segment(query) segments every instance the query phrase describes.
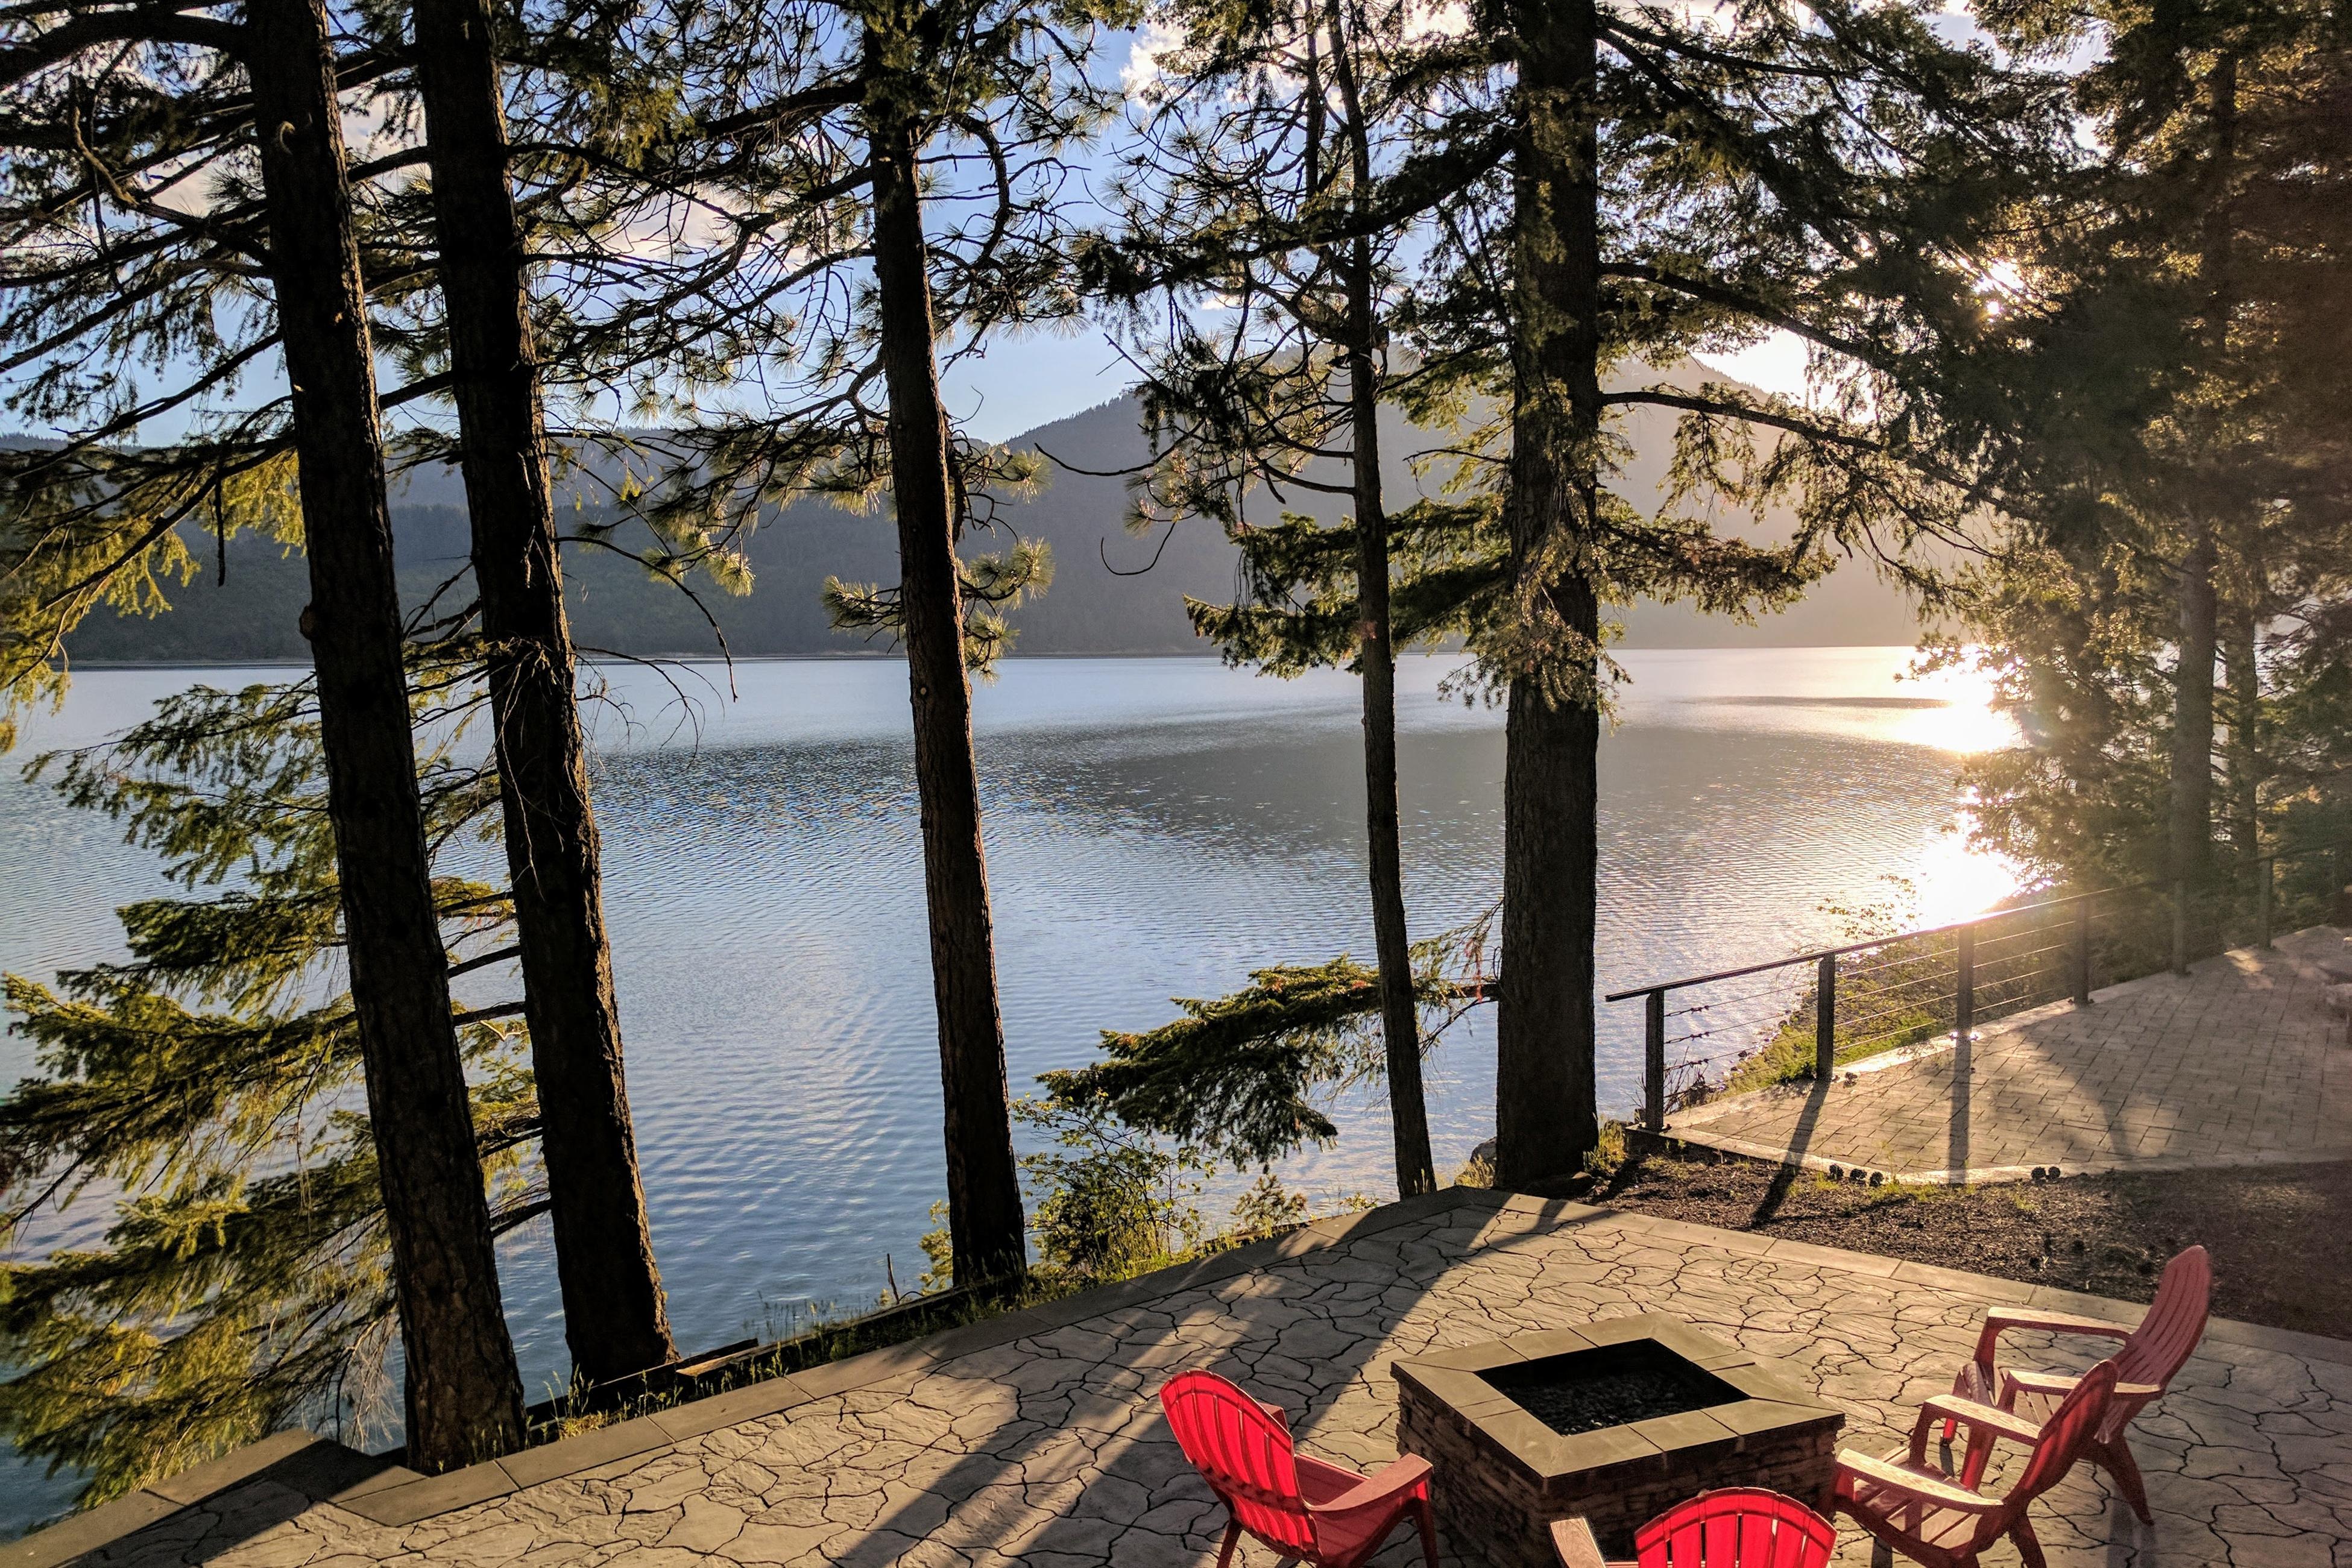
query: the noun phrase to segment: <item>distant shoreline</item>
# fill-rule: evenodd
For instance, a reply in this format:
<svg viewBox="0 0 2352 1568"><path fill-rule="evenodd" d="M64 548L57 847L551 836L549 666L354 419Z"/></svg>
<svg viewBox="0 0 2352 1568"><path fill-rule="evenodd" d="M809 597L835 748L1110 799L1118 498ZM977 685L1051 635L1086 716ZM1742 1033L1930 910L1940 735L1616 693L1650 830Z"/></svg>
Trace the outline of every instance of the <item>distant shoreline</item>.
<svg viewBox="0 0 2352 1568"><path fill-rule="evenodd" d="M845 651L832 653L736 655L731 658L706 653L656 653L623 657L582 655L582 664L623 666L642 663L700 664L898 661L903 656L896 652ZM176 660L75 659L71 667L76 672L228 668L307 668L300 660L215 658ZM1640 653L1757 652L1783 652L1815 649L1914 649L1916 643L1716 643L1664 645L1618 644L1613 652ZM1215 651L1191 652L1099 650L1018 653L1004 655L1000 663L1049 662L1096 659L1194 661L1223 662ZM1459 649L1415 650L1402 656L1433 658L1453 656Z"/></svg>

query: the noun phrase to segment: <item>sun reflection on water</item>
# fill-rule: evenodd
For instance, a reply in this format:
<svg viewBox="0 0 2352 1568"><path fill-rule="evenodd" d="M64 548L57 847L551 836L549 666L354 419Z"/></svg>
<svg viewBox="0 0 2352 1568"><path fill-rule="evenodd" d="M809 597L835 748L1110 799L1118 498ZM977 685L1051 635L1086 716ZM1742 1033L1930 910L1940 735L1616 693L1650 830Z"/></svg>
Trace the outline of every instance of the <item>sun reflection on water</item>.
<svg viewBox="0 0 2352 1568"><path fill-rule="evenodd" d="M1967 756L2017 745L2021 735L2013 719L1991 708L1992 678L1974 669L1948 668L1920 675L1900 677L1900 688L1906 696L1932 706L1906 706L1894 727L1896 739Z"/></svg>
<svg viewBox="0 0 2352 1568"><path fill-rule="evenodd" d="M2023 883L2022 868L2011 858L1997 852L1969 846L1970 814L1962 809L1948 828L1931 836L1912 875L1916 899L1916 920L1924 927L1948 925L1985 914L2012 897Z"/></svg>
<svg viewBox="0 0 2352 1568"><path fill-rule="evenodd" d="M1932 926L1962 921L1987 913L2014 897L2024 883L2023 868L2013 859L1998 852L1970 845L1973 816L1964 804L1946 830L1935 834L1923 852L1914 874L1920 924ZM2013 719L1991 707L1992 682L1987 674L1971 668L1948 668L1904 680L1904 685L1917 695L1940 702L1938 707L1906 710L1917 731L1906 738L1962 757L2016 746L2021 737Z"/></svg>

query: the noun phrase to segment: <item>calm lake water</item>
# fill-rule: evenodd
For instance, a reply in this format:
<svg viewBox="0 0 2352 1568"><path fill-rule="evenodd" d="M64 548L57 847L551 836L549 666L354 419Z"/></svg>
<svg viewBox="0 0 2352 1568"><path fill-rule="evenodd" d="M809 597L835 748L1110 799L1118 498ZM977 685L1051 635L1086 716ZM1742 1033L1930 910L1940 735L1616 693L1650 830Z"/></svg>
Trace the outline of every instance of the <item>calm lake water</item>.
<svg viewBox="0 0 2352 1568"><path fill-rule="evenodd" d="M944 1176L904 667L878 659L742 664L674 670L691 703L645 670L613 671L614 704L597 709L608 912L654 1235L682 1349L772 1333L810 1302L854 1311L883 1290L886 1260L909 1287ZM1369 954L1356 685L1337 673L1278 683L1198 660L1012 660L975 700L1010 1070L1016 1092L1043 1070L1087 1061L1101 1030L1150 1027L1172 1016L1170 997L1221 995L1263 963ZM1964 682L1902 682L1906 649L1626 652L1631 679L1602 756L1601 989L1771 956L1836 929L1824 904L1885 899L1889 875L1911 879L1925 915L1948 919L1986 907L2011 886L2004 869L1966 855L1955 834L1957 756L2008 738ZM1430 657L1401 671L1401 762L1408 904L1416 936L1473 917L1499 888L1502 712L1440 695L1453 662ZM22 779L0 764L0 968L35 976L121 954L114 907L163 889L152 857L121 844L120 829ZM268 671L107 670L78 675L66 711L37 721L23 753L102 738L186 684L244 685ZM1452 1031L1429 1072L1433 1133L1442 1176L1492 1131L1493 1020L1483 1011ZM509 1317L534 1396L566 1364L544 1232L517 1237L501 1255ZM1375 1092L1339 1107L1340 1141L1283 1173L1318 1197L1391 1192L1384 1110ZM1603 1106L1629 1107L1638 1095L1639 1006L1603 1009ZM0 1474L0 1532L62 1508L68 1487L20 1467ZM43 1228L51 1236L94 1236L107 1216L92 1203ZM26 1041L0 1040L0 1069L11 1082L32 1067Z"/></svg>

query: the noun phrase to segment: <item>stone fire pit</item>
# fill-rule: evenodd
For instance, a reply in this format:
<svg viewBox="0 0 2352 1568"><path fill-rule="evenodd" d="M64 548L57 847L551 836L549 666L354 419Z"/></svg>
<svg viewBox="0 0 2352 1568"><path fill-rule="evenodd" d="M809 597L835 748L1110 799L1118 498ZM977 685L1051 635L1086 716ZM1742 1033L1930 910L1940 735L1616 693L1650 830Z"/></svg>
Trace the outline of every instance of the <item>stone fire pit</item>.
<svg viewBox="0 0 2352 1568"><path fill-rule="evenodd" d="M1437 1517L1458 1544L1482 1553L1497 1568L1558 1568L1548 1530L1552 1520L1573 1515L1586 1517L1608 1555L1629 1558L1633 1530L1670 1506L1711 1488L1763 1485L1826 1509L1843 1413L1797 1388L1774 1364L1707 1337L1671 1316L1646 1314L1526 1334L1393 1364L1400 1394L1399 1448L1430 1459Z"/></svg>

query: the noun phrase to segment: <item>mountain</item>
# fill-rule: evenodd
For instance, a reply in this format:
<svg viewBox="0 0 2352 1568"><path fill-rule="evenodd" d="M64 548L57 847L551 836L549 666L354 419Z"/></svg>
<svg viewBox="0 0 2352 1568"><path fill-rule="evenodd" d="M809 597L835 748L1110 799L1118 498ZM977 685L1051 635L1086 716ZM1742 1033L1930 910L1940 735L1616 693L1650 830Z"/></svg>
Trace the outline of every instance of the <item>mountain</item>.
<svg viewBox="0 0 2352 1568"><path fill-rule="evenodd" d="M997 533L975 529L970 549L998 549L1009 529L1051 545L1057 572L1050 591L1014 612L1018 653L1029 654L1199 653L1211 651L1191 633L1182 598L1229 599L1235 590L1235 552L1213 526L1189 521L1165 538L1128 535L1126 482L1115 474L1147 455L1134 401L1123 398L1034 429L1011 442L1066 463L1034 497L999 507ZM826 576L884 583L896 579L896 527L886 510L859 515L815 500L785 507L752 535L747 549L756 587L742 599L705 589L700 594L736 656L827 655L887 651L830 629L818 595ZM156 618L93 616L68 640L77 664L303 659L307 652L295 626L308 592L304 563L270 541L241 537L226 548L225 580L215 581L213 541L192 536L190 544L209 570L194 583L168 591L174 609ZM1656 647L1910 644L1919 632L1907 601L1855 563L1835 573L1791 609L1749 628L1675 606L1642 603L1624 614L1628 645ZM575 545L566 551L567 585L575 636L583 649L639 655L713 653L719 645L701 612L683 596L612 552ZM446 470L410 474L394 496L394 538L404 601L418 603L467 567L467 530L458 478ZM1673 414L1643 410L1629 421L1628 487L1636 495L1661 483L1672 451ZM1391 413L1382 420L1391 494L1402 499L1420 491L1409 459L1436 441ZM1342 498L1295 490L1286 497L1290 508L1332 518L1345 507ZM1744 521L1756 538L1786 532L1785 514ZM1269 520L1281 507L1261 491L1249 497L1254 513ZM1695 385L1705 371L1686 362L1664 379Z"/></svg>

